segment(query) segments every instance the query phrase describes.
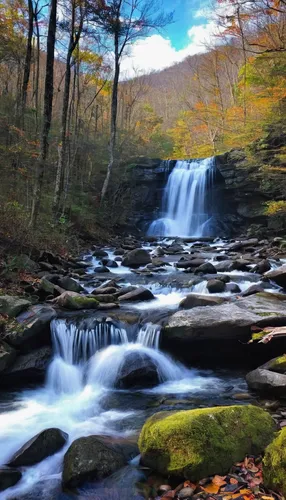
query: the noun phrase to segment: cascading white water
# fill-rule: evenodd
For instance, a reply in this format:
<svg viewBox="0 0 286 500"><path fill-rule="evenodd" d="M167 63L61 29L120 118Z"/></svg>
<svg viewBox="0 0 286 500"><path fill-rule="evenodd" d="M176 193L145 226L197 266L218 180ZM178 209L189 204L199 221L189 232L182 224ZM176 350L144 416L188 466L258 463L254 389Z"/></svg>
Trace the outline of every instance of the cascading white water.
<svg viewBox="0 0 286 500"><path fill-rule="evenodd" d="M206 193L207 187L211 187L213 181L214 163L214 157L201 160L177 161L175 167L170 175L164 192L163 201L163 217L154 221L147 232L151 236L180 236L184 237L191 236L199 237L206 236L206 223L210 217L206 208Z"/></svg>
<svg viewBox="0 0 286 500"><path fill-rule="evenodd" d="M101 321L92 321L90 324L77 326L64 320L54 320L51 324L51 330L54 353L54 358L48 370L47 381L47 386L57 393L71 393L80 391L82 388L88 359L92 356L99 350L113 344L123 344L128 342L127 332L122 328L120 328L109 322Z"/></svg>
<svg viewBox="0 0 286 500"><path fill-rule="evenodd" d="M138 335L137 340L138 343L143 345L144 346L154 348L157 350L159 349L160 335L161 331L161 327L158 325L150 323L146 323L148 324L143 325L139 331Z"/></svg>

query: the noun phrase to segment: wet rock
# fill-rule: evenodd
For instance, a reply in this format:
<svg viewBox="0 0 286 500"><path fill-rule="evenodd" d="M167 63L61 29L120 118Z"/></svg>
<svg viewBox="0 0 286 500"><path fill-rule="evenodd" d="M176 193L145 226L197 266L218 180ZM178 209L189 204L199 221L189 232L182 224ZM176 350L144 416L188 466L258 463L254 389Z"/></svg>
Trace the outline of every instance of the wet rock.
<svg viewBox="0 0 286 500"><path fill-rule="evenodd" d="M98 310L111 310L119 307L119 304L117 303L99 303L98 308Z"/></svg>
<svg viewBox="0 0 286 500"><path fill-rule="evenodd" d="M274 270L272 270L264 274L265 278L266 277L277 284L277 285L283 287L281 288L286 288L286 264Z"/></svg>
<svg viewBox="0 0 286 500"><path fill-rule="evenodd" d="M271 416L265 411L255 406L247 405L198 409L178 412L163 412L157 413L147 420L142 429L139 440L139 446L142 464L165 475L181 476L196 481L214 474L226 474L231 466L248 454L259 455L272 440L275 434L276 426Z"/></svg>
<svg viewBox="0 0 286 500"><path fill-rule="evenodd" d="M254 284L249 287L241 294L243 298L244 297L247 297L255 294L258 293L264 292L264 288L265 289L267 285L262 283L258 284Z"/></svg>
<svg viewBox="0 0 286 500"><path fill-rule="evenodd" d="M121 248L119 248L114 251L114 255L119 256L121 256L125 254L125 250Z"/></svg>
<svg viewBox="0 0 286 500"><path fill-rule="evenodd" d="M22 476L22 473L16 469L15 469L8 467L2 465L1 467L0 465L0 491L4 491L4 490L13 486L19 482Z"/></svg>
<svg viewBox="0 0 286 500"><path fill-rule="evenodd" d="M150 357L146 354L135 352L131 352L125 357L124 362L119 372L117 381L116 386L121 389L140 388L153 387L159 384L159 377L158 370L156 365Z"/></svg>
<svg viewBox="0 0 286 500"><path fill-rule="evenodd" d="M78 486L87 481L98 481L110 475L127 464L129 460L135 457L138 453L137 444L124 439L99 436L89 436L77 439L71 445L64 456L63 483L64 486L73 488Z"/></svg>
<svg viewBox="0 0 286 500"><path fill-rule="evenodd" d="M255 370L254 370L247 374L246 379L248 385L250 389L254 390L262 394L266 394L277 397L286 397L286 356L282 356L271 360Z"/></svg>
<svg viewBox="0 0 286 500"><path fill-rule="evenodd" d="M117 268L118 266L117 262L114 261L116 260L107 259L109 258L106 258L102 259L102 261L103 266L104 266L112 268Z"/></svg>
<svg viewBox="0 0 286 500"><path fill-rule="evenodd" d="M40 267L45 271L52 272L54 270L54 266L53 265L46 262L39 262Z"/></svg>
<svg viewBox="0 0 286 500"><path fill-rule="evenodd" d="M220 297L216 297L204 295L194 294L190 294L187 296L181 301L179 306L184 309L190 309L194 307L211 306L222 304L227 299Z"/></svg>
<svg viewBox="0 0 286 500"><path fill-rule="evenodd" d="M105 251L101 249L94 249L93 254L93 256L99 258L104 257L108 257L108 253Z"/></svg>
<svg viewBox="0 0 286 500"><path fill-rule="evenodd" d="M0 373L7 369L12 365L16 358L16 351L5 342L4 341L0 341Z"/></svg>
<svg viewBox="0 0 286 500"><path fill-rule="evenodd" d="M63 308L73 310L93 309L97 309L98 305L98 301L94 297L90 295L81 295L75 292L66 291L58 297L51 302Z"/></svg>
<svg viewBox="0 0 286 500"><path fill-rule="evenodd" d="M117 301L116 295L112 294L92 294L97 301L101 303L113 303Z"/></svg>
<svg viewBox="0 0 286 500"><path fill-rule="evenodd" d="M1 382L5 385L17 384L22 385L28 382L42 382L45 378L47 369L52 357L52 349L49 347L43 347L38 349L34 350L29 353L18 356L11 367L2 372L1 377L2 375Z"/></svg>
<svg viewBox="0 0 286 500"><path fill-rule="evenodd" d="M224 260L215 264L215 269L216 267L217 272L231 272L233 269L234 271L234 266L233 261L229 260Z"/></svg>
<svg viewBox="0 0 286 500"><path fill-rule="evenodd" d="M138 267L147 265L147 264L151 263L151 258L149 252L143 249L134 249L127 253L124 257L122 261L122 265L125 266L133 268L138 268Z"/></svg>
<svg viewBox="0 0 286 500"><path fill-rule="evenodd" d="M195 259L181 260L175 264L177 268L186 269L193 268L197 268L205 263L205 259L204 259L195 258Z"/></svg>
<svg viewBox="0 0 286 500"><path fill-rule="evenodd" d="M50 344L51 341L50 336L50 321L56 317L56 312L51 306L43 305L36 305L31 307L16 318L16 322L6 334L6 340L9 344L23 352L27 352L34 348Z"/></svg>
<svg viewBox="0 0 286 500"><path fill-rule="evenodd" d="M251 270L251 268L250 267L253 262L249 260L243 259L239 259L234 261L233 262L233 270L236 270L246 272Z"/></svg>
<svg viewBox="0 0 286 500"><path fill-rule="evenodd" d="M105 266L98 266L94 268L94 273L102 274L103 273L108 273L110 272L108 268Z"/></svg>
<svg viewBox="0 0 286 500"><path fill-rule="evenodd" d="M155 299L153 293L149 290L143 287L138 287L138 288L123 295L119 296L119 300L120 302L129 301L142 301L151 300Z"/></svg>
<svg viewBox="0 0 286 500"><path fill-rule="evenodd" d="M101 295L105 294L110 295L114 294L118 292L118 289L114 287L110 286L109 286L105 288L99 287L98 287L92 291L91 295Z"/></svg>
<svg viewBox="0 0 286 500"><path fill-rule="evenodd" d="M210 294L211 293L221 293L225 291L226 285L223 281L214 279L209 281L208 281L206 286Z"/></svg>
<svg viewBox="0 0 286 500"><path fill-rule="evenodd" d="M54 295L55 291L55 285L47 279L44 277L43 277L40 282L39 287L39 292L44 292L44 296L47 295Z"/></svg>
<svg viewBox="0 0 286 500"><path fill-rule="evenodd" d="M265 259L257 264L252 270L252 272L260 274L263 274L271 270L271 265L268 260Z"/></svg>
<svg viewBox="0 0 286 500"><path fill-rule="evenodd" d="M227 283L226 286L225 290L226 292L235 293L241 293L241 290L237 283L231 282L229 283Z"/></svg>
<svg viewBox="0 0 286 500"><path fill-rule="evenodd" d="M194 270L195 274L200 274L198 273L207 274L216 274L217 272L217 271L213 264L212 264L208 262L201 265L197 268Z"/></svg>
<svg viewBox="0 0 286 500"><path fill-rule="evenodd" d="M19 297L18 296L0 295L0 314L6 314L10 317L15 317L25 310L31 305L30 301L27 300Z"/></svg>
<svg viewBox="0 0 286 500"><path fill-rule="evenodd" d="M15 467L33 465L43 460L49 456L54 454L64 446L68 438L68 434L57 428L49 428L39 433L23 445L13 456L10 460L8 465Z"/></svg>
<svg viewBox="0 0 286 500"><path fill-rule="evenodd" d="M163 336L172 339L179 338L183 340L200 338L200 340L223 339L231 339L248 340L250 335L251 327L260 321L260 317L249 311L243 309L232 303L228 303L212 307L208 306L202 307L198 307L185 311L179 311L170 317L166 326L163 330Z"/></svg>
<svg viewBox="0 0 286 500"><path fill-rule="evenodd" d="M67 276L62 278L61 278L58 283L60 287L67 291L75 292L79 293L79 292L83 291L83 287L74 279Z"/></svg>

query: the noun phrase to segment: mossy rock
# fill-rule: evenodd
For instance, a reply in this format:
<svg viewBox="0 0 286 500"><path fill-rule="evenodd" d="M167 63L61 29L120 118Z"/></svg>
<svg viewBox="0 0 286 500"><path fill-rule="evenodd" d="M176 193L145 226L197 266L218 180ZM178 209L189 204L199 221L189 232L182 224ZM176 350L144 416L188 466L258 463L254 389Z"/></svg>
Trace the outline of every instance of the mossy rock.
<svg viewBox="0 0 286 500"><path fill-rule="evenodd" d="M286 355L282 355L282 356L275 358L269 362L268 369L274 372L279 373L285 374L286 372Z"/></svg>
<svg viewBox="0 0 286 500"><path fill-rule="evenodd" d="M52 301L55 304L66 309L74 310L91 309L97 309L99 304L98 300L97 300L92 296L80 295L79 293L68 291L66 291L58 297Z"/></svg>
<svg viewBox="0 0 286 500"><path fill-rule="evenodd" d="M176 412L160 412L149 418L143 427L139 440L139 447L144 465L163 474L180 476L195 481L213 474L225 474L234 463L243 459L246 454L260 454L274 437L275 424L271 416L263 410L250 404L246 406L235 406L208 408Z"/></svg>
<svg viewBox="0 0 286 500"><path fill-rule="evenodd" d="M278 490L282 492L285 497L286 493L286 428L283 428L281 432L277 436L271 444L266 448L264 460L264 465L263 469L264 473L264 484L269 488Z"/></svg>

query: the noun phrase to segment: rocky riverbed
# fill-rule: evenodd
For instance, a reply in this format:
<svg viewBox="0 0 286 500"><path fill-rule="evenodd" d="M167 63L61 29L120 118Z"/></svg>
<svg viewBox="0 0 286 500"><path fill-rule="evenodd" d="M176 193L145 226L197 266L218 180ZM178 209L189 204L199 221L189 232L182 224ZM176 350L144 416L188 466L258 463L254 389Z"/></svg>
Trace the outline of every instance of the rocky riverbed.
<svg viewBox="0 0 286 500"><path fill-rule="evenodd" d="M78 490L78 498L109 498L106 492L112 483L120 498L120 490L128 498L149 498L135 484L146 480L144 469L135 467L139 463L137 443L138 434L147 418L159 412L190 411L186 424L189 433L194 411L205 410L210 417L211 408L245 408L244 417L236 417L237 424L250 415L253 407L262 412L261 418L270 419L273 434L253 449L256 430L251 428L246 446L234 445L236 452L220 470L205 469L195 478L194 466L179 444L178 434L184 436L177 417L172 435L178 445L180 460L187 460L188 476L177 470L176 475L195 481L212 474L226 474L234 461L244 460L244 455L261 453L274 437L275 430L285 426L286 366L283 355L286 345L283 328L286 324L286 257L280 237L271 241L252 238L238 241L181 239L168 239L141 241L131 237L115 239L110 247L94 247L83 252L79 258L65 259L46 251L33 260L26 256L26 271L20 284L21 296L3 291L0 300L1 325L0 356L1 393L0 398L0 478L0 498L71 498ZM170 469L160 470L152 463L151 467L167 481ZM140 439L143 467L151 465L144 458L144 432ZM150 446L156 460L160 460L158 447ZM278 480L273 480L273 487L283 487ZM230 440L229 429L221 439ZM62 487L68 492L66 497L61 496ZM128 480L123 485L121 471ZM211 442L208 449L216 453ZM271 452L267 465L271 467ZM207 456L203 451L202 464Z"/></svg>

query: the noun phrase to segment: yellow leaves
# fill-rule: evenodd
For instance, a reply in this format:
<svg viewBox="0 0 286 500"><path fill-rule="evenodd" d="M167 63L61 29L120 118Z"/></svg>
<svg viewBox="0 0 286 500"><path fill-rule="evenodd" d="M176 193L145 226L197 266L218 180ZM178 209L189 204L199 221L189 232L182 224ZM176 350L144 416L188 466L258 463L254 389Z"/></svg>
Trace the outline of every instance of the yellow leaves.
<svg viewBox="0 0 286 500"><path fill-rule="evenodd" d="M286 211L286 201L280 200L278 201L271 201L266 203L267 208L266 209L265 211L266 215L276 215L279 213L285 213Z"/></svg>

